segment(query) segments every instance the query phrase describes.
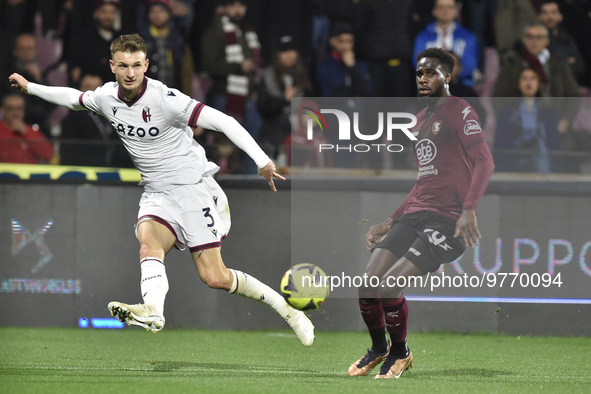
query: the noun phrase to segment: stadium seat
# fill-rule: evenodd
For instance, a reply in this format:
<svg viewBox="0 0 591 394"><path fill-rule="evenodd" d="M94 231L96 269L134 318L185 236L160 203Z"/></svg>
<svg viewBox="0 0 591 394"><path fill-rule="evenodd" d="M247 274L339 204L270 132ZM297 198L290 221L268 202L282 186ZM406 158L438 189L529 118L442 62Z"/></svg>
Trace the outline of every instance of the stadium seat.
<svg viewBox="0 0 591 394"><path fill-rule="evenodd" d="M42 21L41 14L37 13L35 16L35 36L38 49L37 58L41 71L44 72L51 67L57 64L61 60L63 49L63 43L61 39L57 38L47 38L43 36Z"/></svg>
<svg viewBox="0 0 591 394"><path fill-rule="evenodd" d="M582 96L579 110L572 125L573 129L587 130L587 131L591 132L591 96L588 95Z"/></svg>
<svg viewBox="0 0 591 394"><path fill-rule="evenodd" d="M211 78L206 75L202 74L198 74L194 73L192 76L192 97L201 102L206 102L206 98L212 84Z"/></svg>
<svg viewBox="0 0 591 394"><path fill-rule="evenodd" d="M53 86L68 86L68 81L67 68L65 63L61 63L56 66L50 68L45 71L46 72L45 76L49 84Z"/></svg>
<svg viewBox="0 0 591 394"><path fill-rule="evenodd" d="M485 49L484 72L484 85L482 89L481 96L484 97L490 97L492 94L494 86L500 70L500 61L498 53L495 47L488 47Z"/></svg>

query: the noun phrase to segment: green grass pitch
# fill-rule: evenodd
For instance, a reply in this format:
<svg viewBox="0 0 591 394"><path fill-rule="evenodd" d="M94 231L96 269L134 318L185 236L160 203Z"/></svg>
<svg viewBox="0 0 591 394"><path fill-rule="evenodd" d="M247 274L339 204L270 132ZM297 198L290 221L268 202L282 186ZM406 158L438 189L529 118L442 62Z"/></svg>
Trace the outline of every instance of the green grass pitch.
<svg viewBox="0 0 591 394"><path fill-rule="evenodd" d="M362 333L318 332L315 344L310 348L304 348L290 331L211 331L191 329L166 329L155 335L134 326L121 330L109 330L66 328L0 328L0 392L5 393L248 393L420 393L591 393L591 338L523 337L483 334L471 335L444 333L410 333L408 340L415 357L415 366L399 379L373 380L373 376L352 378L345 376L349 364L362 355L368 345L368 336Z"/></svg>

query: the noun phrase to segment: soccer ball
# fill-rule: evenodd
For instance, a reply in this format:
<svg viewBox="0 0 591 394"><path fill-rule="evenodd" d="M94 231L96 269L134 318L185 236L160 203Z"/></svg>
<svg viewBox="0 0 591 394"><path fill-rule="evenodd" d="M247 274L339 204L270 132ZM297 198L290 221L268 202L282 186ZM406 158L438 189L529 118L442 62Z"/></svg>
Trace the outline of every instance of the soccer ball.
<svg viewBox="0 0 591 394"><path fill-rule="evenodd" d="M304 311L316 309L324 303L329 293L328 280L327 276L323 270L317 266L312 264L302 263L304 264L298 264L290 268L283 276L281 282L281 293L287 302L296 309Z"/></svg>

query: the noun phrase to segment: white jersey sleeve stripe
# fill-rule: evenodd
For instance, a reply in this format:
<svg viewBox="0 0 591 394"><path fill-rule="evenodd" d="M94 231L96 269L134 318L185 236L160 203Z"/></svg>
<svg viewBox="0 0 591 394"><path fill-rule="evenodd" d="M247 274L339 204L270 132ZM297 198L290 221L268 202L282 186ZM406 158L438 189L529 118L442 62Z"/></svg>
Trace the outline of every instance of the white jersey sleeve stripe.
<svg viewBox="0 0 591 394"><path fill-rule="evenodd" d="M195 107L189 119L188 123L189 127L193 128L197 127L197 121L202 110L205 106L203 103L198 103Z"/></svg>
<svg viewBox="0 0 591 394"><path fill-rule="evenodd" d="M86 109L88 109L84 103L83 100L84 93L81 93L78 100L80 105Z"/></svg>

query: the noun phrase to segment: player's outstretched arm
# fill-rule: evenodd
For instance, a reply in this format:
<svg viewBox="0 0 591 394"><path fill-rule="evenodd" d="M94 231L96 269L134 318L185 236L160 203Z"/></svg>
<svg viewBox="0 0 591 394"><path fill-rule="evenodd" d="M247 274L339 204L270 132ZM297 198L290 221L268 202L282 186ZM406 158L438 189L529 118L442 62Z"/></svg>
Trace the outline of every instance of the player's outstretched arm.
<svg viewBox="0 0 591 394"><path fill-rule="evenodd" d="M249 155L257 165L259 175L263 176L268 182L270 188L274 191L277 191L274 182L274 178L284 180L286 179L276 172L276 166L264 151L260 147L248 132L232 117L227 115L222 112L210 107L205 106L202 110L197 121L197 126L216 131L222 132L238 147Z"/></svg>
<svg viewBox="0 0 591 394"><path fill-rule="evenodd" d="M269 161L269 163L262 168L258 170L259 175L267 179L269 186L273 191L277 191L274 182L274 178L282 180L286 178L276 172L276 167L273 161Z"/></svg>
<svg viewBox="0 0 591 394"><path fill-rule="evenodd" d="M47 86L30 82L18 73L14 73L9 76L9 80L12 86L19 89L23 92L28 94L37 96L48 102L74 110L86 109L80 105L79 99L82 92L76 89L67 87L51 86Z"/></svg>

